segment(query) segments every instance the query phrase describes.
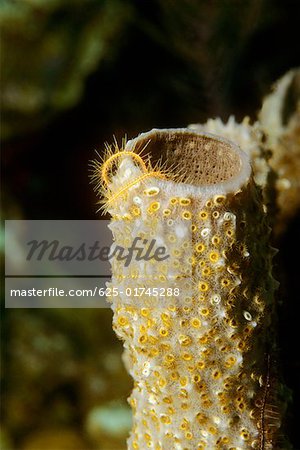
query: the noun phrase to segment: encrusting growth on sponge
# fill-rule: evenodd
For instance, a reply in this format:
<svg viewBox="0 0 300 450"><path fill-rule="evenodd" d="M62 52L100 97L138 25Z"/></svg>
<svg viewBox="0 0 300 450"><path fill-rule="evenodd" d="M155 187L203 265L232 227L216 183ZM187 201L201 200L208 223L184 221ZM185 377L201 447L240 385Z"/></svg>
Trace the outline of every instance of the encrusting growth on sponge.
<svg viewBox="0 0 300 450"><path fill-rule="evenodd" d="M134 260L127 266L120 260L112 259L112 280L109 286L118 288L118 295L109 299L114 313L113 328L124 343L124 359L128 370L134 380L134 388L129 400L133 413L133 428L127 445L131 449L237 450L248 449L268 450L284 448L280 443L281 426L284 404L279 397L280 386L273 363L274 341L272 322L274 315L274 292L278 283L272 278L272 257L274 252L269 243L270 230L263 202L262 191L254 181L248 156L233 143L218 136L186 129L155 129L127 142L125 147L109 154L96 170L103 187L104 207L112 216L110 226L114 239L112 250L117 246L128 247L138 237L146 249L154 238L157 247L164 247L167 256L160 259ZM143 148L152 155L160 154L166 159L153 166L150 158L142 157ZM176 167L180 167L180 176L176 177Z"/></svg>

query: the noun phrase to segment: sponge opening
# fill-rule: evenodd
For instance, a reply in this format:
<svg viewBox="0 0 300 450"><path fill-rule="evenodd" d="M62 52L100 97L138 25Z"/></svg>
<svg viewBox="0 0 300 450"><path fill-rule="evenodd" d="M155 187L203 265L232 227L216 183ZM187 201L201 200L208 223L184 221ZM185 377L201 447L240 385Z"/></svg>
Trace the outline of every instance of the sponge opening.
<svg viewBox="0 0 300 450"><path fill-rule="evenodd" d="M196 186L218 184L229 180L239 174L242 162L240 156L235 147L228 142L213 136L198 134L184 130L153 130L149 133L140 136L135 142L135 151L138 151L145 147L152 157L157 158L159 157L165 168L172 170L177 167L184 176L180 179L184 183L192 183Z"/></svg>

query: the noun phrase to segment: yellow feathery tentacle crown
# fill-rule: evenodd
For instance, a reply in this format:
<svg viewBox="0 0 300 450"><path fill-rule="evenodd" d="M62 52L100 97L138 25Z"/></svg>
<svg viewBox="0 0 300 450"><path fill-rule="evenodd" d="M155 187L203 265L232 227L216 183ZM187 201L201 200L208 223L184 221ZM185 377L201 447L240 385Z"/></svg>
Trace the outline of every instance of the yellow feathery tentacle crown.
<svg viewBox="0 0 300 450"><path fill-rule="evenodd" d="M272 257L274 252L269 243L270 230L263 203L261 190L254 182L248 157L235 144L220 137L187 129L154 129L126 143L125 148L109 154L96 169L103 183L104 207L112 216L110 225L114 238L113 249L117 247L129 248L133 241L138 239L145 252L154 244L165 249L164 258L141 258L141 250L127 265L124 260L113 259L111 287L117 287L118 294L110 299L113 312L113 329L124 342L124 359L128 370L134 380L134 387L129 400L133 413L133 427L128 442L128 449L242 450L247 449L267 450L285 448L281 442L281 422L284 408L274 363L274 294L277 284L272 275ZM153 155L160 155L165 161L152 166L150 159L142 156L140 150L146 148ZM180 175L175 171L180 167Z"/></svg>

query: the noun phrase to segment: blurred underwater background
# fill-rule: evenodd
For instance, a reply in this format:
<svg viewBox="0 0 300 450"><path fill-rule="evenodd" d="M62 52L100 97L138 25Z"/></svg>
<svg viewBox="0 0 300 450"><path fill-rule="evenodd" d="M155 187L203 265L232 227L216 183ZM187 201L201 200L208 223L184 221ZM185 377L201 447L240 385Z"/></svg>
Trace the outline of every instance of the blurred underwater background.
<svg viewBox="0 0 300 450"><path fill-rule="evenodd" d="M152 128L182 127L217 117L225 121L233 114L239 122L246 114L255 121L264 96L270 92L272 84L289 70L300 65L299 35L300 3L296 0L223 0L207 1L184 0L0 0L1 54L0 97L1 101L2 193L1 251L4 255L4 219L39 219L90 220L101 219L97 204L97 197L89 180L89 165L104 149L104 142L112 143L114 135L119 143L126 134L129 139ZM1 298L2 392L0 450L124 450L132 419L127 400L131 387L131 381L122 363L122 344L116 339L111 326L112 314L110 309L4 309L4 283L2 283ZM280 282L279 327L280 366L286 383L292 392L292 401L287 420L288 433L295 449L300 447L296 413L299 409L299 317L297 304L299 269L293 257L300 253L299 212L275 244L281 250L275 259L275 273ZM0 266L4 275L4 261Z"/></svg>

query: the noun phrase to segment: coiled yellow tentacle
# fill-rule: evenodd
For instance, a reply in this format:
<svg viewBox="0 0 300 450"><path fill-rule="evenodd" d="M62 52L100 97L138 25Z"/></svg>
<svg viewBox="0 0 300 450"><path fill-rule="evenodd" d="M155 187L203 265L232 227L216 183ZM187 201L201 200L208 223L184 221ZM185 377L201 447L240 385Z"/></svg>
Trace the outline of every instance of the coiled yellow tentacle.
<svg viewBox="0 0 300 450"><path fill-rule="evenodd" d="M133 158L133 160L137 161L138 163L141 167L144 172L147 172L147 168L145 163L141 157L140 155L131 151L125 151L125 150L116 153L110 156L104 163L102 167L101 174L102 179L105 184L108 185L110 181L108 175L109 168L112 162L118 158L125 156L129 156Z"/></svg>

